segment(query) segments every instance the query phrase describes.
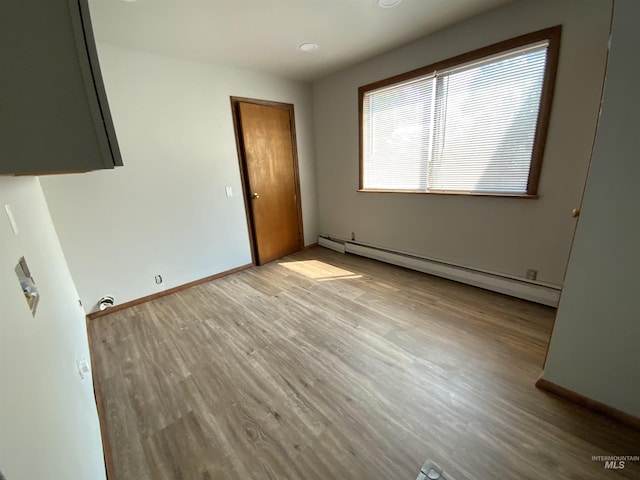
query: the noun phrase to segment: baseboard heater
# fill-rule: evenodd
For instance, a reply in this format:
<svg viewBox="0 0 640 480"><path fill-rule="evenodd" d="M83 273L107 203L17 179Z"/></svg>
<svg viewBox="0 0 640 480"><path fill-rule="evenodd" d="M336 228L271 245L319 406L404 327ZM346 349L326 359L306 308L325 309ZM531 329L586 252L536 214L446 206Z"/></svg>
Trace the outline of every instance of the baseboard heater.
<svg viewBox="0 0 640 480"><path fill-rule="evenodd" d="M345 253L345 246L346 242L343 240L335 239L331 237L322 235L318 239L318 245L341 253Z"/></svg>
<svg viewBox="0 0 640 480"><path fill-rule="evenodd" d="M349 253L377 260L391 264L452 280L530 301L554 307L558 306L561 286L552 285L470 268L388 249L353 241L339 239L325 235L321 235L318 240L318 245L343 253Z"/></svg>

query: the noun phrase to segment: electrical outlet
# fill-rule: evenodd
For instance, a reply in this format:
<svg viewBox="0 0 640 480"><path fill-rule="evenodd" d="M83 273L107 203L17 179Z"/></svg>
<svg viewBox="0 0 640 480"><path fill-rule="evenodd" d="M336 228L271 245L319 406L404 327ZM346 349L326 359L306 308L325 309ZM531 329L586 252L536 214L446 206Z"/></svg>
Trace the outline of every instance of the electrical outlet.
<svg viewBox="0 0 640 480"><path fill-rule="evenodd" d="M355 241L356 237L355 239L355 232L351 232L351 240L354 241Z"/></svg>
<svg viewBox="0 0 640 480"><path fill-rule="evenodd" d="M536 280L537 278L537 270L533 269L528 269L526 273L526 278L530 280Z"/></svg>
<svg viewBox="0 0 640 480"><path fill-rule="evenodd" d="M79 358L81 359L76 359L76 365L78 373L82 381L83 380L90 374L90 367L88 361L84 358Z"/></svg>
<svg viewBox="0 0 640 480"><path fill-rule="evenodd" d="M163 280L161 275L156 275L155 278L155 283L159 285L163 283Z"/></svg>

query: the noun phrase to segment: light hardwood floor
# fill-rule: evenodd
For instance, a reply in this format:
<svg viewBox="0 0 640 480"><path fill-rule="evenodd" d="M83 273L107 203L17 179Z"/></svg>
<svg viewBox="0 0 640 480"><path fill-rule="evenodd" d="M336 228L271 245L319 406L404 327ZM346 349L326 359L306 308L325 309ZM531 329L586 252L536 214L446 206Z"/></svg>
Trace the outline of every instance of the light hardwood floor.
<svg viewBox="0 0 640 480"><path fill-rule="evenodd" d="M627 463L624 470L605 470L603 463L590 460L592 455L640 455L640 433L533 387L541 371L554 314L553 309L354 256L314 248L88 322L100 395L103 403L116 474L114 480L279 479L414 480L426 458L435 460L457 480L522 479L577 479L640 478L640 463Z"/></svg>

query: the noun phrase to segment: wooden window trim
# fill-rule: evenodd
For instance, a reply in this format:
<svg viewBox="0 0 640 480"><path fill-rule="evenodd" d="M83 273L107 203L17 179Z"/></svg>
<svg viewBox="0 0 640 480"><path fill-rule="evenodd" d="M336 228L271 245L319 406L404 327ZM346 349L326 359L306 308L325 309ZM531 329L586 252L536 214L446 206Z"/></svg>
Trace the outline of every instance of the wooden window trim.
<svg viewBox="0 0 640 480"><path fill-rule="evenodd" d="M538 198L538 186L546 142L556 81L562 26L558 25L520 36L484 47L438 62L362 86L358 88L359 152L359 185L358 192L377 193L396 193L480 196L518 198ZM363 169L364 165L363 144L363 103L366 92L429 74L434 71L446 69L530 44L548 39L547 59L533 148L526 194L479 193L473 192L446 192L413 191L389 189L364 189Z"/></svg>

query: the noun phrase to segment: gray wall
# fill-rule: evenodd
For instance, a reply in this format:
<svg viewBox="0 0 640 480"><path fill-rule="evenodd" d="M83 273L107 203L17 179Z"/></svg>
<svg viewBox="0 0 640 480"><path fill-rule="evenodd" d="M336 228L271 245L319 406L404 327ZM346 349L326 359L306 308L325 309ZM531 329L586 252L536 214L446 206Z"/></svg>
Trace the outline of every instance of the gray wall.
<svg viewBox="0 0 640 480"><path fill-rule="evenodd" d="M293 103L295 107L305 243L315 243L318 233L310 85L231 68L186 61L99 44L100 62L125 166L112 171L42 178L42 185L70 268L82 299L88 311L95 310L97 301L105 294L113 294L118 304L249 263L251 258L230 103L230 95ZM164 284L158 287L153 280L156 273L163 276ZM225 186L232 186L234 197L225 197Z"/></svg>
<svg viewBox="0 0 640 480"><path fill-rule="evenodd" d="M538 269L538 280L557 285L562 284L575 226L570 210L579 205L584 186L595 129L604 73L611 7L611 2L604 0L523 0L502 7L314 83L314 117L320 217L320 232L341 238L350 238L353 231L359 241L462 265L523 278L528 268ZM357 87L401 73L493 43L558 24L564 26L556 91L539 190L540 198L536 200L431 195L358 193L358 120Z"/></svg>
<svg viewBox="0 0 640 480"><path fill-rule="evenodd" d="M635 0L616 0L611 49L608 64L604 100L583 205L545 367L544 378L571 390L640 418L640 279L640 219L637 183L640 179L640 114L637 108L640 104L637 80L640 76L640 58L638 54L640 39L637 22L640 17L640 4Z"/></svg>

